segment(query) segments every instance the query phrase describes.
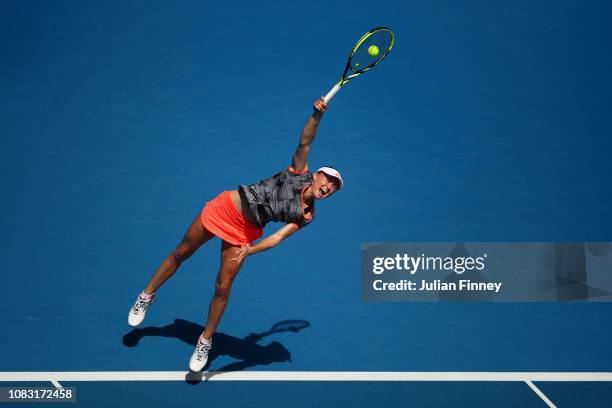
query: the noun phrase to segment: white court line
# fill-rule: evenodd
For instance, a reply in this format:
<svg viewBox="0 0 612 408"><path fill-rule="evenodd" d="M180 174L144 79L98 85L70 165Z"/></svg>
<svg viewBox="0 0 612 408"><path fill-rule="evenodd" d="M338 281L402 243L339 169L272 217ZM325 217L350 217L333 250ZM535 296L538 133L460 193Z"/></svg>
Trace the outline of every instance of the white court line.
<svg viewBox="0 0 612 408"><path fill-rule="evenodd" d="M57 381L55 380L51 380L52 385L57 389L59 390L63 390L64 389L62 385Z"/></svg>
<svg viewBox="0 0 612 408"><path fill-rule="evenodd" d="M551 408L557 408L555 404L536 386L530 381L525 381L530 388Z"/></svg>
<svg viewBox="0 0 612 408"><path fill-rule="evenodd" d="M377 372L355 371L246 371L191 373L184 371L81 371L79 372L0 372L0 382L75 381L179 381L201 378L214 381L499 381L522 382L533 381L537 382L552 381L612 381L612 372Z"/></svg>

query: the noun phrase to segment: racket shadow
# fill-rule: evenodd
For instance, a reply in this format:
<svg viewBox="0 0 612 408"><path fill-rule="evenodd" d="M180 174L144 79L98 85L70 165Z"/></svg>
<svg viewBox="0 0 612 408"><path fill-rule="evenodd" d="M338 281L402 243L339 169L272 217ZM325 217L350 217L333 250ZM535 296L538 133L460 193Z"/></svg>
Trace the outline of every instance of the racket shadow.
<svg viewBox="0 0 612 408"><path fill-rule="evenodd" d="M302 320L287 320L275 324L272 329L259 333L251 333L243 339L220 332L213 334L213 345L209 357L209 361L205 369L206 371L218 356L226 355L238 360L215 370L217 371L237 371L256 366L291 361L291 354L281 342L273 341L266 345L257 344L260 340L272 334L286 331L297 332L309 326L309 322ZM185 343L195 347L199 336L205 328L201 325L182 319L175 319L173 323L160 327L147 327L134 329L122 337L122 342L127 347L135 347L144 337L158 337L177 338ZM189 373L196 376L201 380L203 373Z"/></svg>

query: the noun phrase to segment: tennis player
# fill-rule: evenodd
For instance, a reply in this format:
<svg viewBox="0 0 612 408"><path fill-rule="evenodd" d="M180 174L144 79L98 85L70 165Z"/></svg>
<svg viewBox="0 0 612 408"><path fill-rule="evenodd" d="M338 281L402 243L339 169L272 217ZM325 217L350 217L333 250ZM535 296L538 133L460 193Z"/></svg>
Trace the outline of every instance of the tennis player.
<svg viewBox="0 0 612 408"><path fill-rule="evenodd" d="M249 185L240 185L238 190L225 191L207 203L191 224L177 248L163 261L135 302L129 313L128 324L135 328L143 322L146 312L153 302L157 291L165 281L171 277L182 263L186 260L203 244L215 236L222 240L220 266L216 279L214 294L210 302L207 323L189 363L190 370L197 372L202 370L207 362L212 343L212 337L219 323L227 304L233 281L237 275L246 257L272 248L313 221L315 212L315 200L328 198L343 186L343 181L338 171L330 167L322 167L313 173L309 173L307 160L312 142L315 138L317 127L327 108L326 101L322 97L314 102L314 108L301 133L300 140L289 167L268 179ZM271 221L285 223L280 229L253 245L253 241L261 237L265 225Z"/></svg>

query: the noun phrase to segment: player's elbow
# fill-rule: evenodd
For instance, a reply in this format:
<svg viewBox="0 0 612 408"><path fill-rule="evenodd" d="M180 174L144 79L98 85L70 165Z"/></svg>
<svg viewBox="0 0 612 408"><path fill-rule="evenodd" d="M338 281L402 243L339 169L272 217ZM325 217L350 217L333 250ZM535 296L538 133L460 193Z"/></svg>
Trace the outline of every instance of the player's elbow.
<svg viewBox="0 0 612 408"><path fill-rule="evenodd" d="M276 235L272 235L271 238L271 242L270 242L272 247L274 247L278 245L282 240L282 238L280 236Z"/></svg>
<svg viewBox="0 0 612 408"><path fill-rule="evenodd" d="M314 139L314 136L302 136L300 139L299 143L299 147L303 149L306 149L310 147Z"/></svg>

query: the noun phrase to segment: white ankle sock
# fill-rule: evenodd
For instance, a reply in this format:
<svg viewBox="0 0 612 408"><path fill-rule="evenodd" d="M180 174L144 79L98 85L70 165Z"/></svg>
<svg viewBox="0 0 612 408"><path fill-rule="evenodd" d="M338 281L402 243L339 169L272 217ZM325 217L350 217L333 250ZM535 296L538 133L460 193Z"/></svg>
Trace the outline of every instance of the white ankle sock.
<svg viewBox="0 0 612 408"><path fill-rule="evenodd" d="M210 344L212 343L212 339L209 340L205 339L203 334L199 337L199 341L201 341L201 342Z"/></svg>
<svg viewBox="0 0 612 408"><path fill-rule="evenodd" d="M140 297L143 299L148 301L149 300L153 297L154 293L152 294L146 294L143 290L139 296Z"/></svg>

